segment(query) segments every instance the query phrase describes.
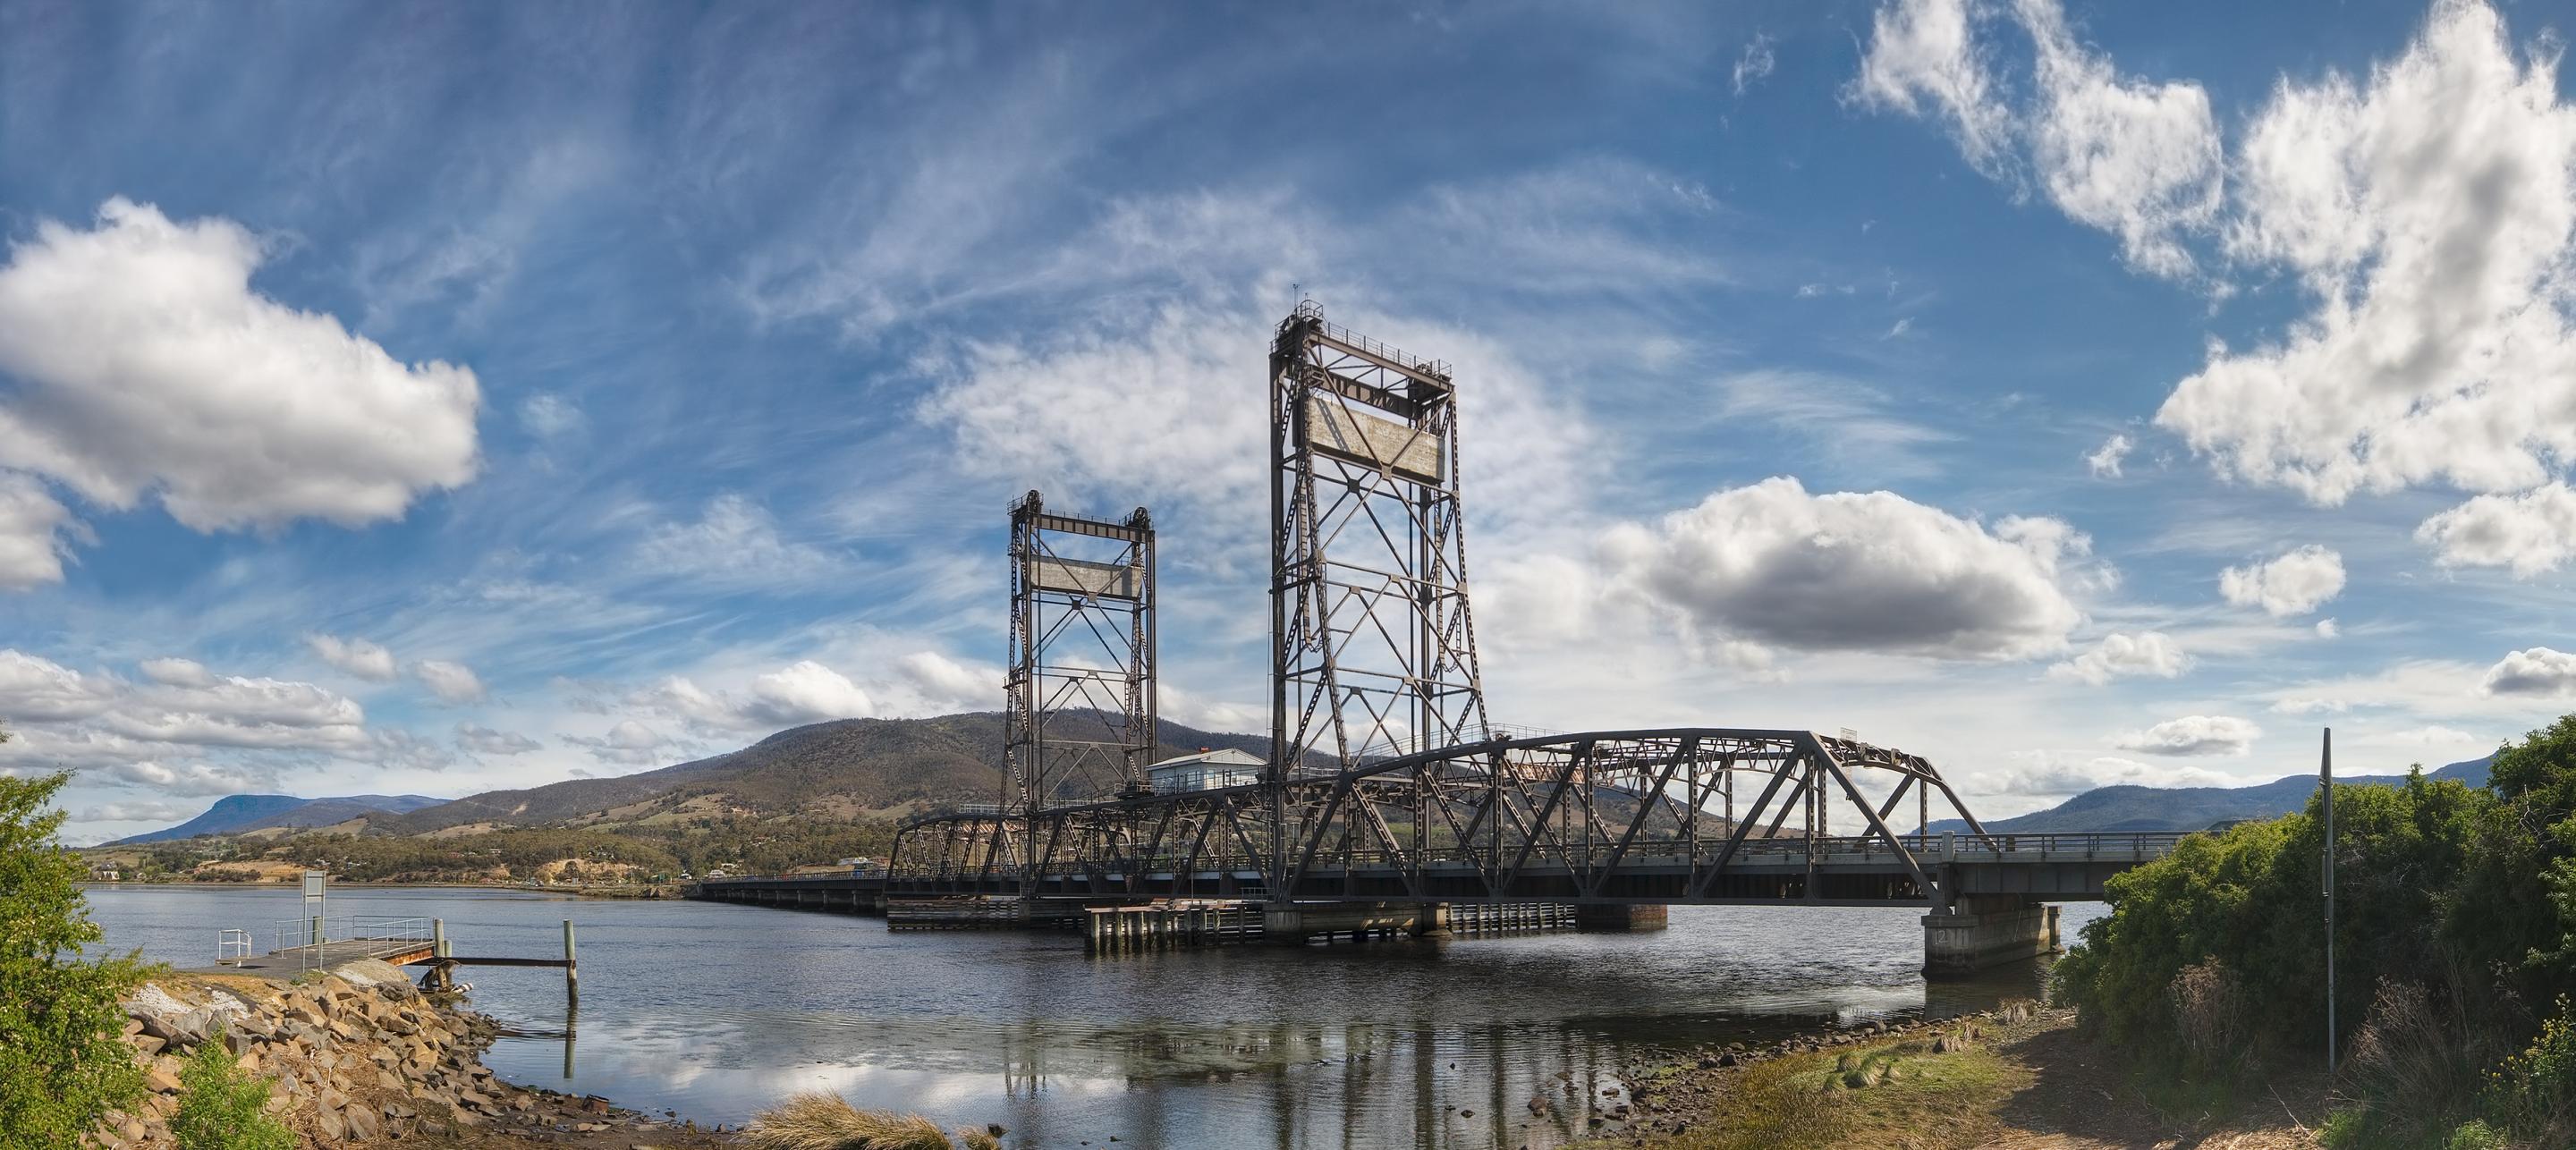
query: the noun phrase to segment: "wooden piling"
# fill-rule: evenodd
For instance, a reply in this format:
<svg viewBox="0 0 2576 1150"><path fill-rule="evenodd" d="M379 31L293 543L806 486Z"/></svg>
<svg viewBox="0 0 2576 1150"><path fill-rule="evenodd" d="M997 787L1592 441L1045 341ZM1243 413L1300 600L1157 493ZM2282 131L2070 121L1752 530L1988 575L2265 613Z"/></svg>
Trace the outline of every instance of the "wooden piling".
<svg viewBox="0 0 2576 1150"><path fill-rule="evenodd" d="M563 932L564 958L568 996L577 1003L578 993L578 982L574 924L572 920L562 920Z"/></svg>

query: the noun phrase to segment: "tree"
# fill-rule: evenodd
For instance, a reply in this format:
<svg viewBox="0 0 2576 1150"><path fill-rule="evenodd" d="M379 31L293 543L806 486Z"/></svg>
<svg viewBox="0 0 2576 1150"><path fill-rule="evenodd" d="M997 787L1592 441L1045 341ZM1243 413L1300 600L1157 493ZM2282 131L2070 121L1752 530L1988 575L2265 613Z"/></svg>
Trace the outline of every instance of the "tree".
<svg viewBox="0 0 2576 1150"><path fill-rule="evenodd" d="M67 773L31 779L0 777L0 1150L37 1150L78 1144L109 1111L133 1105L142 1095L142 1075L122 1034L124 1015L120 1002L145 976L138 955L84 959L80 949L100 941L102 931L88 919L78 883L86 874L80 858L55 840L65 814L49 808Z"/></svg>

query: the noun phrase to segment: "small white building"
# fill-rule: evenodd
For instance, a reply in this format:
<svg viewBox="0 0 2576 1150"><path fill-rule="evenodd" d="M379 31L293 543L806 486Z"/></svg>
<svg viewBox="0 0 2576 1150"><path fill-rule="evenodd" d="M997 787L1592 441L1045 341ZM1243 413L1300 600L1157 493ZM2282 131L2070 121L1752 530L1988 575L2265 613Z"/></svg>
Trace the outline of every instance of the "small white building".
<svg viewBox="0 0 2576 1150"><path fill-rule="evenodd" d="M1146 770L1152 791L1159 794L1215 789L1258 783L1265 761L1238 749L1201 749L1198 753L1172 758L1150 765Z"/></svg>

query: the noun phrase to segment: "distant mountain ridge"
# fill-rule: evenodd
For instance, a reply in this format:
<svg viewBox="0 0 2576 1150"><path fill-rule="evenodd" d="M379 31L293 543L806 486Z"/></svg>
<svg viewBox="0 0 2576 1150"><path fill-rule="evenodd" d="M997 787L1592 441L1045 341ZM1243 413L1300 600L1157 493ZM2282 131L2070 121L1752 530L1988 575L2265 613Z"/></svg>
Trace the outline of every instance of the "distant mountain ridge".
<svg viewBox="0 0 2576 1150"><path fill-rule="evenodd" d="M417 836L470 826L594 825L700 817L720 807L763 815L810 814L844 818L893 815L956 802L992 802L999 797L1005 777L1003 715L998 710L913 719L839 719L781 731L740 750L621 777L578 779L531 788L480 793L369 825L369 832ZM1158 759L1205 749L1232 748L1267 757L1268 736L1205 731L1166 721L1157 725ZM1055 715L1049 730L1068 739L1105 738L1105 724L1087 712Z"/></svg>
<svg viewBox="0 0 2576 1150"><path fill-rule="evenodd" d="M445 803L450 800L418 795L369 795L305 798L289 795L233 795L220 798L205 812L177 826L120 839L104 845L128 846L217 834L236 834L267 828L302 828L334 825L367 815L395 815Z"/></svg>
<svg viewBox="0 0 2576 1150"><path fill-rule="evenodd" d="M2318 786L2315 775L2294 775L2267 783L2235 788L2209 787L2162 788L2133 785L2104 786L2075 796L2053 808L2011 818L1983 822L1986 830L1996 833L2029 833L2107 831L2195 831L2226 820L2272 818L2302 810ZM2448 765L2427 774L2429 778L2458 780L2472 786L2486 786L2492 755ZM2403 782L2402 774L2337 777L2338 784L2395 784ZM1931 832L1967 830L1964 821L1951 819L1932 822Z"/></svg>

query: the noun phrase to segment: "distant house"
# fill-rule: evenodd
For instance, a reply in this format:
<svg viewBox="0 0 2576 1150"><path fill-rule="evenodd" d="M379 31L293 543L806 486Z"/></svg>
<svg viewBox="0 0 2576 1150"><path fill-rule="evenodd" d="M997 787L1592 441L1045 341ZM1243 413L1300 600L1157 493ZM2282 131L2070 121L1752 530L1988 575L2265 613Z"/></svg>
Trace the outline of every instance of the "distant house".
<svg viewBox="0 0 2576 1150"><path fill-rule="evenodd" d="M118 867L112 864L99 864L92 866L89 870L89 880L96 882L121 882L121 872Z"/></svg>
<svg viewBox="0 0 2576 1150"><path fill-rule="evenodd" d="M1198 753L1165 760L1147 767L1148 782L1155 793L1178 793L1253 784L1259 781L1264 760L1241 750L1201 748Z"/></svg>

